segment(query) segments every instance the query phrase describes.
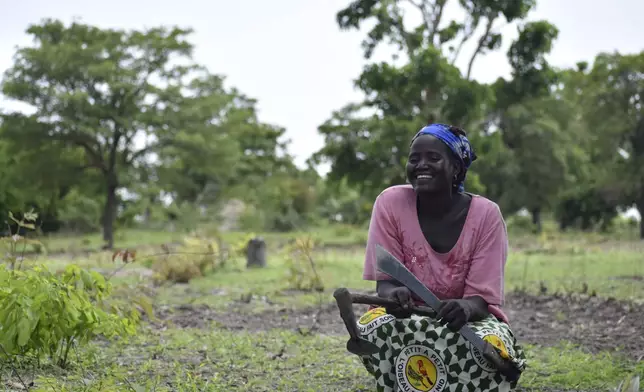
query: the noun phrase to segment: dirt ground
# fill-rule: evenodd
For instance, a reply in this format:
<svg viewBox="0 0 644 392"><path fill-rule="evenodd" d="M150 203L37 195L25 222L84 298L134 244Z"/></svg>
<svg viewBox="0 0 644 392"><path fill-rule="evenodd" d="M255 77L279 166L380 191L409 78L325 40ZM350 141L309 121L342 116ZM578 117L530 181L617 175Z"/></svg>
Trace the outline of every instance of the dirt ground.
<svg viewBox="0 0 644 392"><path fill-rule="evenodd" d="M644 359L644 337L641 332L644 324L644 306L611 299L603 299L595 297L537 296L521 293L514 293L506 295L506 304L504 308L510 320L514 332L521 343L548 346L556 345L561 341L568 341L580 345L589 352L610 351L618 350L629 359L640 360ZM182 305L174 307L160 307L156 311L159 320L156 324L159 328L169 323L176 327L188 327L205 328L214 325L232 330L260 331L275 328L294 330L307 334L313 326L315 333L348 336L335 304L312 308L295 310L289 309L266 310L260 313L253 312L253 300L248 303L230 303L228 311L214 310L205 305ZM367 310L366 305L354 305L355 312L359 314Z"/></svg>

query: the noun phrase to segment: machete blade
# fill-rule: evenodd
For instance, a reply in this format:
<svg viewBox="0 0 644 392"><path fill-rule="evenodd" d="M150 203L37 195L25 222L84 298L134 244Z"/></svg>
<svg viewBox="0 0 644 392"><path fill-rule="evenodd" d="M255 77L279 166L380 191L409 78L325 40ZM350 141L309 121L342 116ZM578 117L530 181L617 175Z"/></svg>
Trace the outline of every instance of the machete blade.
<svg viewBox="0 0 644 392"><path fill-rule="evenodd" d="M376 248L376 258L378 270L390 276L408 288L428 305L438 313L442 302L410 271L394 256L377 243ZM462 336L483 353L485 350L485 342L466 325L459 330Z"/></svg>
<svg viewBox="0 0 644 392"><path fill-rule="evenodd" d="M438 312L442 302L418 280L398 259L380 245L376 243L376 255L377 269L381 272L383 272L407 287L418 296L436 312ZM424 288L422 295L419 292L419 285Z"/></svg>

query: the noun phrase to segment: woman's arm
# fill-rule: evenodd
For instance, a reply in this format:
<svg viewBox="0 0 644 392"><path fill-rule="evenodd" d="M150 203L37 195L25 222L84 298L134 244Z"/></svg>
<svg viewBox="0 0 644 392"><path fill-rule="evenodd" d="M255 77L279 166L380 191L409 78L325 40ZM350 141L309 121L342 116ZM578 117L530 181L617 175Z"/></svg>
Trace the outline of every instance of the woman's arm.
<svg viewBox="0 0 644 392"><path fill-rule="evenodd" d="M376 284L376 288L378 296L383 298L387 298L391 297L391 292L396 289L404 286L397 281L391 280L379 280Z"/></svg>
<svg viewBox="0 0 644 392"><path fill-rule="evenodd" d="M375 200L369 225L363 272L363 279L367 280L378 281L391 280L392 278L376 269L377 264L376 259L376 245L380 245L395 257L402 261L403 257L402 246L398 228L394 216L391 199L391 191L387 190L378 196Z"/></svg>
<svg viewBox="0 0 644 392"><path fill-rule="evenodd" d="M398 228L394 217L394 213L390 199L394 194L385 191L378 196L374 203L369 228L363 275L364 280L376 280L376 290L379 297L394 299L400 304L401 308L393 309L387 309L388 313L396 315L396 317L409 317L405 308L413 306L413 301L411 293L407 288L395 281L389 276L376 270L377 261L375 249L377 244L381 246L401 261L403 257L402 247Z"/></svg>
<svg viewBox="0 0 644 392"><path fill-rule="evenodd" d="M468 274L466 278L463 298L475 306L476 313L472 316L481 319L487 317L491 307L501 307L504 302L504 275L508 251L508 239L506 226L499 208L496 204L491 204L488 212L483 222L482 233L477 242Z"/></svg>

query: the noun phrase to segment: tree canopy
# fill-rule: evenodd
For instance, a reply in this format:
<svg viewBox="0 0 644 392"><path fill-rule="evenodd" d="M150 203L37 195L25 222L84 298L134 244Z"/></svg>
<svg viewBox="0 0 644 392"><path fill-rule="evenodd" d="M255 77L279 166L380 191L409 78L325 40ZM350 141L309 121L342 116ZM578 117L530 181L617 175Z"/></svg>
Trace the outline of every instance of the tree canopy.
<svg viewBox="0 0 644 392"><path fill-rule="evenodd" d="M479 156L467 178L466 189L497 201L506 216L528 210L537 231L545 214L553 214L562 228L608 229L619 212L632 207L644 211L644 118L641 99L644 93L644 54L599 53L591 62L581 61L572 68L556 68L546 60L559 35L557 27L544 20L527 20L536 0L459 0L463 19L447 20L444 12L448 0L354 0L336 14L338 29L363 31L362 53L367 63L354 82L364 99L339 106L318 128L325 144L310 157L307 168L296 167L282 126L263 122L256 111L257 101L227 83L224 77L193 61L192 29L160 26L144 30L122 30L47 19L26 29L34 43L17 49L12 66L3 74L2 95L30 106L30 112L4 111L0 114L0 214L39 209L43 230L102 230L106 248L113 245L115 229L134 224L164 225L181 217L189 209L206 220L214 219L230 200L241 200L248 206L242 220L255 229L290 230L329 221L364 225L375 197L387 186L405 183L404 168L412 135L429 122L451 123L465 129ZM504 38L499 29L510 23L519 33L505 54L512 71L509 77L484 84L471 78L478 58L501 48ZM372 61L374 52L381 46L393 47L397 55L390 61ZM331 169L324 178L315 169L326 163ZM467 42L474 44L470 54L463 50ZM466 67L455 66L459 58L465 58Z"/></svg>

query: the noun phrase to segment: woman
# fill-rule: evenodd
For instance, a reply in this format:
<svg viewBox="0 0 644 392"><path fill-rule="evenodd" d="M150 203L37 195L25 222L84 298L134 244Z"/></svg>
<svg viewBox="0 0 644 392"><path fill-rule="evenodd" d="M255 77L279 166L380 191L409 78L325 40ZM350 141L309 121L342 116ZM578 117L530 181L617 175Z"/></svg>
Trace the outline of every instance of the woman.
<svg viewBox="0 0 644 392"><path fill-rule="evenodd" d="M409 185L392 186L383 191L375 201L370 223L363 279L376 281L377 295L395 300L399 306L391 309L376 308L370 310L359 320L359 328L364 337L382 348L378 354L361 358L366 367L377 380L377 391L497 391L510 390L514 387L456 332L467 323L481 336L514 360L523 368L524 356L508 326L508 319L502 309L504 294L504 270L508 249L507 233L503 217L497 204L483 197L464 192L464 181L469 167L477 158L463 130L443 124L431 124L420 130L412 140L406 170ZM443 303L435 319L409 314L409 306L423 304L409 290L376 269L375 249L377 243L405 264Z"/></svg>

